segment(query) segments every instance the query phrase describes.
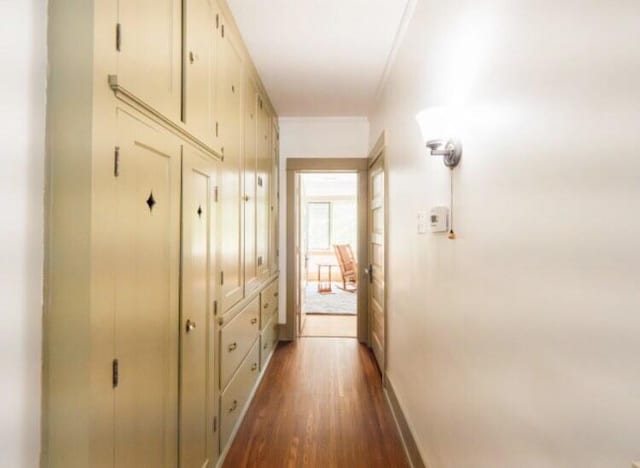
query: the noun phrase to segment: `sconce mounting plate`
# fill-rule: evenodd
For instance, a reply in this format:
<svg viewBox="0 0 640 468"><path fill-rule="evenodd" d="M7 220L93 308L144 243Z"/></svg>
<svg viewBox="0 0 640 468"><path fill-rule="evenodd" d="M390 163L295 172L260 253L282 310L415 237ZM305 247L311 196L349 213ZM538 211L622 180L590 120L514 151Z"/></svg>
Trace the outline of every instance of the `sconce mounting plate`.
<svg viewBox="0 0 640 468"><path fill-rule="evenodd" d="M426 145L431 151L431 156L443 156L445 166L452 168L456 167L459 163L462 155L462 145L460 141L455 139L450 139L448 140L433 140L427 141Z"/></svg>

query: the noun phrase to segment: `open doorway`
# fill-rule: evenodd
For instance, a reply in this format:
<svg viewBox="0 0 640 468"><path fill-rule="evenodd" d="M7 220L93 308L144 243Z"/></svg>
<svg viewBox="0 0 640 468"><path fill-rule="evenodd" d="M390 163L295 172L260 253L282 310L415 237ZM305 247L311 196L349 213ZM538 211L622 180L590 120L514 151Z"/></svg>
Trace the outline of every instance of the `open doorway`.
<svg viewBox="0 0 640 468"><path fill-rule="evenodd" d="M300 252L300 303L301 313L300 336L357 337L357 295L359 279L357 258L358 238L358 173L317 172L299 174L299 224L298 229Z"/></svg>
<svg viewBox="0 0 640 468"><path fill-rule="evenodd" d="M369 346L370 338L368 305L369 301L368 258L368 244L367 239L369 162L368 158L288 158L286 162L286 313L287 321L282 333L283 339L296 340L302 336L356 336L359 342ZM355 260L353 279L348 274L343 278L334 244L349 246ZM309 178L325 178L317 191L309 187ZM346 189L331 188L345 182L337 182L343 175L347 177ZM355 322L355 330L350 324L346 332L338 322ZM352 206L338 206L344 201L352 202L355 197L355 215ZM336 304L348 294L347 307ZM313 331L313 326L318 322L326 327L322 330ZM332 295L319 290L330 285ZM351 213L347 221L343 221L345 211ZM355 302L356 311L353 315L351 305ZM321 266L318 281L318 264L331 266Z"/></svg>

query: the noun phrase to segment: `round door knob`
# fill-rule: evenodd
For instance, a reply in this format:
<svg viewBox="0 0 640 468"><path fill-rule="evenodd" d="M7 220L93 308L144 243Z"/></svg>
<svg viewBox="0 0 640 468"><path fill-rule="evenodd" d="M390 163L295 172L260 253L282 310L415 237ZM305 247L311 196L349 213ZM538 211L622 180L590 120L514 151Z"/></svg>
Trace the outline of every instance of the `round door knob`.
<svg viewBox="0 0 640 468"><path fill-rule="evenodd" d="M238 404L237 400L234 400L232 404L231 408L229 408L229 411L230 413L236 410L238 405Z"/></svg>
<svg viewBox="0 0 640 468"><path fill-rule="evenodd" d="M195 329L196 329L196 323L193 321L189 319L186 321L186 325L185 328L187 333L189 333Z"/></svg>

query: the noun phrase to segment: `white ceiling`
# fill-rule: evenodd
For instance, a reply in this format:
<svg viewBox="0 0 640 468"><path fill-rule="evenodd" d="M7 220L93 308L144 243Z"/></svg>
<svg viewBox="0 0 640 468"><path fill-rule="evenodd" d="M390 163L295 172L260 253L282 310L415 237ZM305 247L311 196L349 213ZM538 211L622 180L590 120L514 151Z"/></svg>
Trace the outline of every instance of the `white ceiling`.
<svg viewBox="0 0 640 468"><path fill-rule="evenodd" d="M280 116L350 116L367 115L374 101L378 87L382 80L409 0L227 0L270 97Z"/></svg>

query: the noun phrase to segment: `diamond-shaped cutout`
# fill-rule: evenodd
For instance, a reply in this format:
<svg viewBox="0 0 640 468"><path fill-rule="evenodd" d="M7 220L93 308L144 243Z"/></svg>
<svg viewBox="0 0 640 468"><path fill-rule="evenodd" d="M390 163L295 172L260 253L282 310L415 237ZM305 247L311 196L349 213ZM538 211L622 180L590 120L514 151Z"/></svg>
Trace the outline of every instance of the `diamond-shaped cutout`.
<svg viewBox="0 0 640 468"><path fill-rule="evenodd" d="M154 206L156 203L156 201L154 197L152 191L146 201L146 203L151 211L152 211Z"/></svg>
<svg viewBox="0 0 640 468"><path fill-rule="evenodd" d="M201 207L202 206L199 206L197 212L199 218L201 218L203 211Z"/></svg>

